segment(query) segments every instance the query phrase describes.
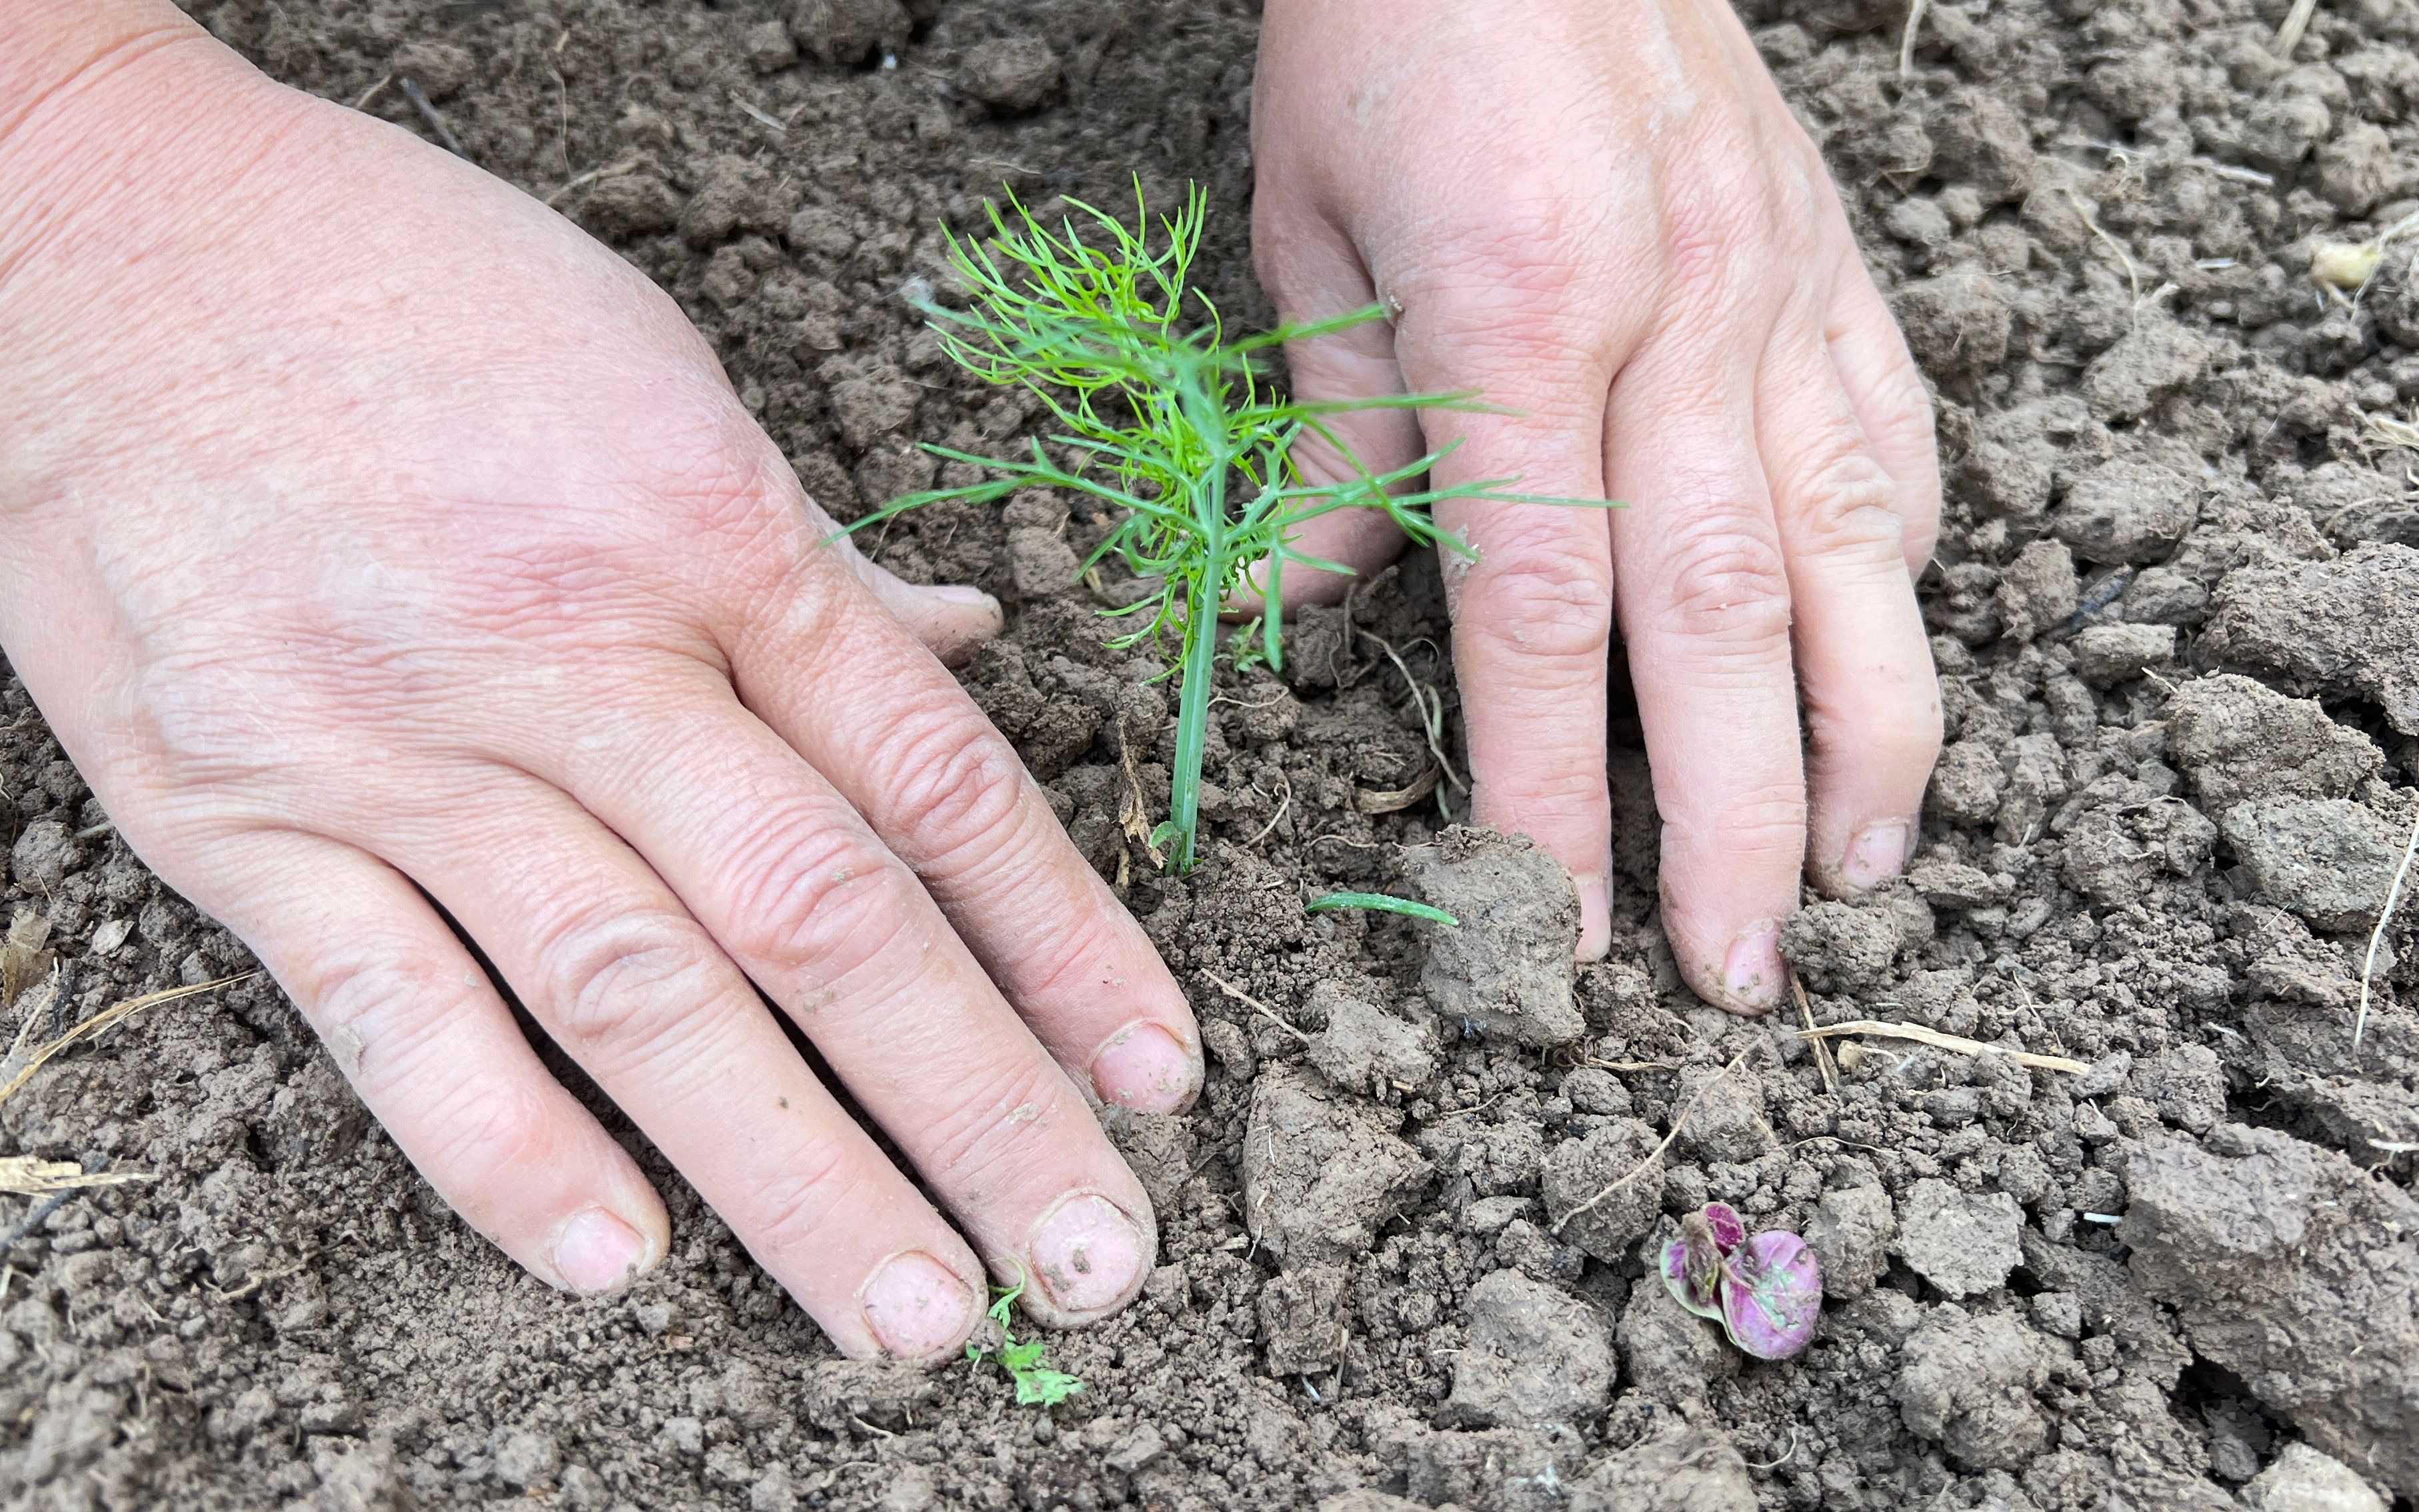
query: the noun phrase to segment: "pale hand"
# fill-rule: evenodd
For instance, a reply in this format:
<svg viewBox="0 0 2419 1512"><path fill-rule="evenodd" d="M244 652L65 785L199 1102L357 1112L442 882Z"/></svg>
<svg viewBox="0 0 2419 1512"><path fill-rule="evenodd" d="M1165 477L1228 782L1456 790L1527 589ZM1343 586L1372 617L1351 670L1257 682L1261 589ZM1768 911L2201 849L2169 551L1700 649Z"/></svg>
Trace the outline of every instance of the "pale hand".
<svg viewBox="0 0 2419 1512"><path fill-rule="evenodd" d="M1288 351L1301 397L1471 391L1512 413L1360 414L1339 427L1374 471L1458 440L1437 482L1517 478L1521 493L1626 502L1623 509L1450 503L1438 516L1478 553L1467 569L1445 558L1478 820L1533 835L1579 879L1586 956L1606 949L1610 879L1606 685L1615 624L1626 649L1661 811L1663 919L1683 972L1706 998L1743 1012L1771 1009L1783 986L1777 924L1796 906L1801 868L1834 894L1865 889L1903 870L1942 729L1936 686L1910 577L1928 560L1940 508L1930 408L1919 378L1858 254L1825 168L1723 0L1267 0L1255 107L1256 250L1262 282L1286 319L1316 319L1382 300L1394 319ZM1384 563L1401 544L1381 516L1332 516L1299 544L1363 570ZM1295 571L1284 582L1295 601L1341 598L1347 580Z"/></svg>
<svg viewBox="0 0 2419 1512"><path fill-rule="evenodd" d="M541 1278L582 1291L615 1288L665 1254L667 1216L632 1160L543 1066L439 907L473 937L530 1012L694 1184L761 1262L851 1354L946 1355L980 1319L985 1276L1032 1280L1024 1305L1051 1323L1101 1317L1138 1291L1156 1249L1149 1201L1104 1137L1088 1097L1172 1112L1198 1088L1198 1039L1185 1000L1138 930L1065 839L1040 792L934 657L996 630L998 608L978 593L911 589L841 548L673 303L612 254L522 194L395 129L270 84L160 0L31 0L0 20L0 643L126 838L164 880L239 933L286 989L397 1143L460 1213ZM963 1228L963 1239L837 1102L785 1037L777 1011L798 1026Z"/></svg>

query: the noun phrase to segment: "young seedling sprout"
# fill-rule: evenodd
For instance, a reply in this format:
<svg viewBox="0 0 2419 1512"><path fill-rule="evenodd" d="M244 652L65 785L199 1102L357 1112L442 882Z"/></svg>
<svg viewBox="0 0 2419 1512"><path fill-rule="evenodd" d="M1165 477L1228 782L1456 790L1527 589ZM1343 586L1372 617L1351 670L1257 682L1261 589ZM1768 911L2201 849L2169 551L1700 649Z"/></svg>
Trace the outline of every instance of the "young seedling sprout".
<svg viewBox="0 0 2419 1512"><path fill-rule="evenodd" d="M1659 1266L1671 1294L1690 1312L1719 1320L1733 1343L1745 1353L1763 1359L1785 1359L1802 1350L1813 1336L1822 1299L1822 1279L1816 1256L1799 1236L1778 1228L1749 1236L1737 1212L1726 1203L1713 1202L1682 1218L1680 1237L1666 1243Z"/></svg>
<svg viewBox="0 0 2419 1512"><path fill-rule="evenodd" d="M1153 845L1171 843L1170 870L1181 875L1195 865L1202 762L1222 606L1255 566L1268 608L1258 625L1261 658L1281 671L1280 591L1287 563L1347 572L1291 545L1306 522L1345 507L1384 510L1413 543L1470 552L1435 524L1431 507L1446 498L1564 503L1500 491L1507 480L1418 487L1450 445L1383 473L1368 471L1329 425L1335 413L1379 409L1479 409L1472 394L1405 394L1321 403L1295 402L1272 391L1260 370L1264 354L1287 342L1316 339L1385 317L1381 305L1230 340L1214 305L1188 282L1206 216L1206 194L1194 186L1179 215L1162 220L1156 247L1138 185L1134 225L1076 201L1054 232L1013 197L989 208L990 238L967 239L945 229L949 259L969 298L963 310L919 302L947 354L985 381L1033 393L1061 429L1022 458L989 458L928 445L933 455L987 471L985 481L907 495L871 513L853 531L941 501L994 502L1032 486L1081 492L1123 513L1083 567L1116 554L1138 579L1158 580L1158 592L1112 614L1143 622L1110 643L1121 649L1176 635L1179 715L1169 818L1151 834ZM1291 455L1304 434L1325 438L1353 474L1334 483L1307 482Z"/></svg>
<svg viewBox="0 0 2419 1512"><path fill-rule="evenodd" d="M1017 1404L1052 1407L1086 1389L1084 1381L1070 1374L1049 1368L1042 1364L1046 1346L1038 1339L1018 1343L1010 1329L1013 1305L1025 1288L1022 1280L1014 1287L1002 1289L988 1313L1000 1331L1000 1343L995 1351L974 1340L965 1347L968 1362L978 1365L987 1358L994 1358L1014 1382Z"/></svg>

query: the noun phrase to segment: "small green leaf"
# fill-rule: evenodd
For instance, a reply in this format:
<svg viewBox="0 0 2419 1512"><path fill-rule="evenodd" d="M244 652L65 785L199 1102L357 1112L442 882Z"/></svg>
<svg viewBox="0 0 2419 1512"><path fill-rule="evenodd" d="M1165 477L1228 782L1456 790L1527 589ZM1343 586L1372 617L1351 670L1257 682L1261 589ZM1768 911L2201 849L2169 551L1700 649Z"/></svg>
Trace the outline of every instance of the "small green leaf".
<svg viewBox="0 0 2419 1512"><path fill-rule="evenodd" d="M1046 1350L1046 1346L1038 1340L1007 1345L998 1353L1003 1365L1013 1373L1023 1373L1039 1364Z"/></svg>
<svg viewBox="0 0 2419 1512"><path fill-rule="evenodd" d="M1305 905L1305 911L1311 913L1347 909L1393 913L1455 927L1458 926L1458 919L1449 913L1427 904L1385 894L1347 892L1324 895Z"/></svg>
<svg viewBox="0 0 2419 1512"><path fill-rule="evenodd" d="M1066 1373L1046 1369L1037 1369L1021 1374L1016 1379L1019 1405L1055 1406L1086 1389L1085 1381Z"/></svg>

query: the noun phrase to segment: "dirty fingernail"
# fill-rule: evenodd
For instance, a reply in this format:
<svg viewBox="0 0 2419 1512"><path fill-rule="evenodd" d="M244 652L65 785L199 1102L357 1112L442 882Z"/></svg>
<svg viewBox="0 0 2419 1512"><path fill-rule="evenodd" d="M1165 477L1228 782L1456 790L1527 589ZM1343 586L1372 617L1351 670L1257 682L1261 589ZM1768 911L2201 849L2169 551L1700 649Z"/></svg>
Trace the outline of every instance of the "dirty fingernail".
<svg viewBox="0 0 2419 1512"><path fill-rule="evenodd" d="M1575 957L1583 964L1600 961L1609 952L1610 941L1611 857L1609 851L1604 870L1573 875L1580 904L1580 927Z"/></svg>
<svg viewBox="0 0 2419 1512"><path fill-rule="evenodd" d="M1195 1092L1197 1078L1192 1058L1171 1035L1154 1024L1131 1025L1097 1056L1090 1070L1096 1091L1103 1102L1144 1112L1173 1113L1187 1105Z"/></svg>
<svg viewBox="0 0 2419 1512"><path fill-rule="evenodd" d="M1778 949L1778 923L1769 919L1749 926L1733 942L1725 960L1723 985L1733 1007L1754 1012L1766 1011L1779 1004L1784 968Z"/></svg>
<svg viewBox="0 0 2419 1512"><path fill-rule="evenodd" d="M564 1286L578 1292L602 1292L624 1285L635 1276L645 1257L646 1244L641 1236L625 1222L601 1207L592 1207L572 1217L557 1239L552 1258L554 1271Z"/></svg>
<svg viewBox="0 0 2419 1512"><path fill-rule="evenodd" d="M1139 1283L1147 1245L1135 1223L1115 1205L1099 1196L1084 1195L1067 1199L1040 1224L1030 1250L1034 1274L1050 1298L1068 1312L1088 1312L1117 1304Z"/></svg>
<svg viewBox="0 0 2419 1512"><path fill-rule="evenodd" d="M1903 820L1878 822L1864 828L1847 848L1841 869L1841 880L1849 887L1861 890L1901 874L1904 867L1908 849L1909 827Z"/></svg>
<svg viewBox="0 0 2419 1512"><path fill-rule="evenodd" d="M869 1328L885 1351L899 1359L917 1359L953 1349L974 1325L975 1297L963 1279L930 1256L917 1251L894 1256L874 1273L860 1292L860 1305Z"/></svg>

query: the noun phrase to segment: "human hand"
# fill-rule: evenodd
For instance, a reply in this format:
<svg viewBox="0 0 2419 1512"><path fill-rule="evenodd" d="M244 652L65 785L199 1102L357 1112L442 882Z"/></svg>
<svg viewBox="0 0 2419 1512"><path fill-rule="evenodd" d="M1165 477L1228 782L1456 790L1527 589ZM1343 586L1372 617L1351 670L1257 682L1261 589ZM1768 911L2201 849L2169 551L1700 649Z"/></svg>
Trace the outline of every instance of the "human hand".
<svg viewBox="0 0 2419 1512"><path fill-rule="evenodd" d="M1458 441L1436 472L1439 485L1517 477L1520 493L1626 501L1622 510L1491 503L1447 503L1437 514L1478 556L1444 558L1479 823L1533 834L1580 883L1583 956L1607 949L1610 871L1605 711L1610 639L1617 605L1662 815L1663 919L1681 967L1701 995L1738 1011L1763 1011L1780 1000L1779 920L1795 909L1801 866L1831 893L1857 892L1903 870L1941 733L1936 686L1912 584L1937 531L1939 484L1927 394L1856 247L1825 169L1723 0L1511 0L1479 8L1444 0L1267 0L1254 113L1256 260L1283 318L1313 320L1383 299L1394 317L1287 351L1300 398L1472 390L1509 413L1379 411L1343 417L1338 430L1374 471ZM1297 544L1358 569L1382 564L1401 544L1381 515L1332 515ZM1340 598L1348 580L1297 570L1284 580L1295 601ZM1303 447L1304 466L1332 478L1339 463Z"/></svg>
<svg viewBox="0 0 2419 1512"><path fill-rule="evenodd" d="M615 1288L663 1256L667 1216L632 1160L545 1070L439 906L471 936L536 1020L659 1147L844 1351L932 1358L956 1349L981 1316L984 1256L1044 1322L1083 1322L1129 1301L1154 1257L1152 1211L1078 1088L1149 1111L1182 1107L1199 1084L1198 1039L1185 1001L1147 942L1066 840L1015 756L922 644L960 649L997 628L997 607L976 592L914 590L826 542L830 530L672 302L622 261L528 198L396 130L272 85L155 0L45 0L0 23L0 642L124 836L167 882L242 935L326 1041L367 1105L452 1206L540 1278L581 1291ZM758 995L760 988L810 1041L975 1242L971 1249L824 1087Z"/></svg>

